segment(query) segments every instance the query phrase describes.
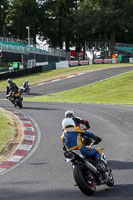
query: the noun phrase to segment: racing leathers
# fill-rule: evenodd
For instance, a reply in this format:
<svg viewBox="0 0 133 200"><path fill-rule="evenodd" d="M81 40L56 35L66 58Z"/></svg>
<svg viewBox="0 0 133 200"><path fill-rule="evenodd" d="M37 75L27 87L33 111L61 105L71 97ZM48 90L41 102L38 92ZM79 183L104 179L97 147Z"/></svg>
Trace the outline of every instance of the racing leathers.
<svg viewBox="0 0 133 200"><path fill-rule="evenodd" d="M7 88L6 94L8 95L12 93L13 92L17 92L18 90L18 88L16 84L12 82L10 83L8 83Z"/></svg>
<svg viewBox="0 0 133 200"><path fill-rule="evenodd" d="M82 124L86 126L86 129L89 129L90 127L89 122L86 120L81 119L83 118L77 117L72 117L72 118L75 123L76 127L80 127L80 124Z"/></svg>
<svg viewBox="0 0 133 200"><path fill-rule="evenodd" d="M28 82L29 81L25 81L22 86L24 89L28 88L29 87Z"/></svg>
<svg viewBox="0 0 133 200"><path fill-rule="evenodd" d="M85 135L91 138L97 142L99 142L101 138L98 137L91 132L90 132L83 130L82 130L78 127L68 127L70 128L65 128L63 131L61 138L62 141L64 146L63 148L64 152L66 150L70 151L71 150L80 150L81 154L85 157L87 158L94 157L94 159L98 159L98 158L100 159L101 157L100 152L99 152L95 149L91 147L87 147L83 145L82 140L82 135Z"/></svg>

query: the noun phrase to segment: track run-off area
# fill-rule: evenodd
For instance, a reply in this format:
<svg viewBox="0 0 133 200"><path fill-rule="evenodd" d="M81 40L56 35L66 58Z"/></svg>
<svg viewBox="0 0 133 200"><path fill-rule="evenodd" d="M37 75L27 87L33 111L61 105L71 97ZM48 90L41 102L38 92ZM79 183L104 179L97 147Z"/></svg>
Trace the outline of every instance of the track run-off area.
<svg viewBox="0 0 133 200"><path fill-rule="evenodd" d="M36 136L34 145L30 152L14 167L6 171L6 173L0 174L0 199L10 199L16 200L20 199L25 200L54 200L76 200L74 199L83 200L89 199L96 200L110 200L114 199L119 200L133 200L133 157L132 153L133 149L132 143L133 139L133 106L116 105L88 104L63 103L29 102L23 102L23 109L19 110L14 108L8 100L0 100L0 106L13 109L18 112L19 112L31 120L37 133ZM65 159L63 154L62 145L60 138L61 132L61 122L64 117L64 112L69 109L74 111L76 115L88 120L90 123L91 127L90 131L103 138L102 143L98 146L104 147L104 151L110 166L113 171L115 181L115 185L112 189L105 185L101 186L97 186L97 190L95 196L88 197L81 193L78 188L74 186L75 184L72 174L72 170L69 164L65 163ZM79 76L58 81L31 87L31 96L53 93L66 90L93 83L123 73L130 71L133 71L133 67L123 67L125 68L103 70L94 72L90 72ZM0 98L4 98L4 92L0 93Z"/></svg>

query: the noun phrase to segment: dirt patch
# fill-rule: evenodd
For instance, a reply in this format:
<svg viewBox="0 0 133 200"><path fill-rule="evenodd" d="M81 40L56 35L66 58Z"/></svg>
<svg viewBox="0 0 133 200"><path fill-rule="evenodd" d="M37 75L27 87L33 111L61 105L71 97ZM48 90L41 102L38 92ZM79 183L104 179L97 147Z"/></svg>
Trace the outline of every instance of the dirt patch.
<svg viewBox="0 0 133 200"><path fill-rule="evenodd" d="M12 122L8 123L8 125L13 127L13 132L12 130L11 136L8 142L7 143L7 144L3 150L0 154L0 164L4 162L9 156L13 154L21 141L22 140L23 132L21 123L17 116L14 115L7 111L3 109L4 110L4 114L5 112L9 118L12 119Z"/></svg>

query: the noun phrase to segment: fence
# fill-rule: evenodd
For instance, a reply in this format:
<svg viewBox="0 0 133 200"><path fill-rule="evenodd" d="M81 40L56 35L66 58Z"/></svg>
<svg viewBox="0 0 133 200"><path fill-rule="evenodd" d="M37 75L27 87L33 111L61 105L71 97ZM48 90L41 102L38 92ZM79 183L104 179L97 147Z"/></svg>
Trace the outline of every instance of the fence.
<svg viewBox="0 0 133 200"><path fill-rule="evenodd" d="M0 73L0 80L5 80L9 78L13 78L20 77L33 74L36 73L42 72L42 68L43 67L39 66L37 67L36 67L25 69L11 71Z"/></svg>
<svg viewBox="0 0 133 200"><path fill-rule="evenodd" d="M42 49L37 48L33 46L29 46L19 43L12 42L0 41L0 50L3 51L15 52L20 53L26 54L31 53L36 53L48 55L62 56L65 57L67 56L65 51L61 49L46 48Z"/></svg>
<svg viewBox="0 0 133 200"><path fill-rule="evenodd" d="M12 78L20 77L33 74L36 73L44 72L47 71L56 69L56 63L49 63L48 65L40 66L38 66L30 68L23 69L10 71L9 70L8 68L8 72L4 71L6 72L1 72L0 75L0 80L5 80L9 78L9 77Z"/></svg>

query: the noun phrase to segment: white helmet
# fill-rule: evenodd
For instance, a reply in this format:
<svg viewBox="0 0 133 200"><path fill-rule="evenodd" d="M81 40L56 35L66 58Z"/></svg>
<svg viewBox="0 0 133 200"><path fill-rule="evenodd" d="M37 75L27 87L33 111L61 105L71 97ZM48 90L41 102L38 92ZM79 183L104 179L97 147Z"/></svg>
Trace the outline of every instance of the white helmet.
<svg viewBox="0 0 133 200"><path fill-rule="evenodd" d="M74 122L71 118L65 118L64 120L63 118L62 125L62 129L64 129L68 127L72 127L70 126L75 127L76 126Z"/></svg>
<svg viewBox="0 0 133 200"><path fill-rule="evenodd" d="M74 117L74 112L71 110L67 110L65 113L65 117L68 118Z"/></svg>
<svg viewBox="0 0 133 200"><path fill-rule="evenodd" d="M10 79L9 77L7 80L8 83L11 83L12 81L11 77Z"/></svg>

